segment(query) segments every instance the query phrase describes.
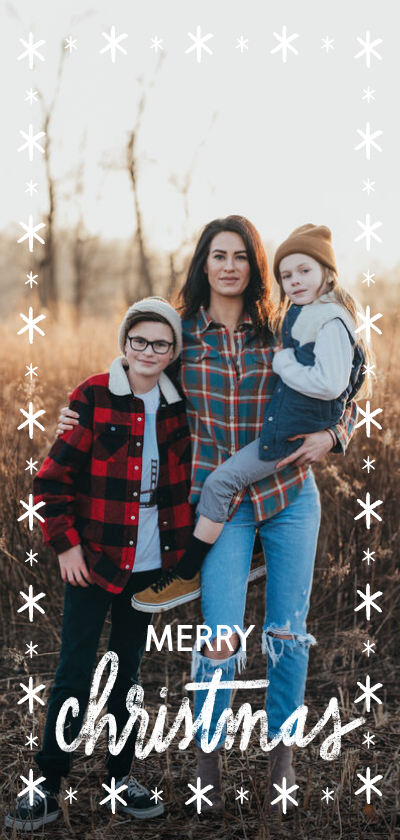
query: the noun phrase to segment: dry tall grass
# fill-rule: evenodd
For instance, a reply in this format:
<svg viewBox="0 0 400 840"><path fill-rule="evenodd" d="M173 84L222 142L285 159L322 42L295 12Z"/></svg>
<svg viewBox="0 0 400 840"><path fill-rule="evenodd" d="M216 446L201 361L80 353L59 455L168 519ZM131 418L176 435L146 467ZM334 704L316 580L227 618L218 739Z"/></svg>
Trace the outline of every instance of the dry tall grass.
<svg viewBox="0 0 400 840"><path fill-rule="evenodd" d="M398 610L400 598L399 549L399 426L400 392L397 374L400 361L398 324L395 318L385 317L384 338L377 342L377 374L372 406L383 408L381 433L374 427L368 440L363 426L356 434L346 457L331 456L315 469L322 496L323 515L308 630L318 638L318 646L312 648L306 698L310 723L315 723L331 696L338 696L343 722L365 712L364 704L354 702L360 691L357 686L369 673L372 685L380 681L382 704L373 703L366 726L345 738L341 756L331 763L320 760L317 743L296 752L299 807L288 821L265 816L263 801L267 788L267 764L255 738L244 755L237 747L226 754L227 812L223 823L212 825L215 838L332 838L395 838L398 780ZM19 684L31 676L47 685L43 697L47 700L58 657L63 590L55 557L42 546L39 526L31 532L19 523L20 499L27 499L32 481L26 467L28 458L41 462L52 441L59 407L66 402L66 392L89 374L106 368L117 352L118 315L105 321L85 319L76 327L70 311L64 311L58 324L44 321L45 339L36 335L31 348L25 335L17 338L14 323L4 331L1 376L4 392L1 416L3 455L1 463L1 545L2 555L1 626L4 645L1 700L3 731L1 746L3 778L1 787L3 811L9 807L18 787L20 774L26 775L34 762L25 741L30 732L42 739L46 708L37 707L33 715L17 704L21 694ZM69 807L63 800L64 818L51 827L51 838L135 837L139 826L143 838L205 837L210 830L206 824L188 823L183 804L194 775L193 749L180 754L173 744L164 755L153 754L136 770L141 781L163 789L168 814L164 820L137 823L120 815L110 822L104 808L95 809L101 797L102 754L100 745L90 759L77 754L72 779L73 789L78 791L78 802ZM171 718L179 705L190 670L189 654L153 652L144 662L142 672L146 706L155 715L159 705L159 687L168 684ZM353 517L359 510L356 500L369 490L373 499L381 499L382 524L373 521L370 532ZM28 585L46 593L45 614L30 624L26 613L17 613ZM366 621L364 610L356 613L357 589L364 590L367 583L384 594L378 600L383 612ZM381 774L382 799L373 794L371 807L365 806L365 796L354 795L361 783L356 772L364 773L368 765L372 775ZM45 433L35 430L32 442L26 430L16 431L30 399L35 409L44 408ZM263 584L255 583L248 596L247 622L261 626L263 614ZM160 629L166 622L194 624L202 621L198 602L158 620ZM247 678L263 677L265 665L256 640L250 644ZM249 791L249 802L240 807L234 797L241 784ZM335 789L335 804L321 803L322 787ZM38 378L31 383L25 367L31 362L38 367ZM31 639L40 652L30 660L24 651ZM362 646L368 639L377 646L368 659ZM369 751L362 739L367 730L376 737ZM32 568L26 561L26 550L38 553ZM375 558L368 567L362 556L369 547ZM363 467L367 455L375 462L370 475ZM252 692L253 707L262 708L262 698ZM106 630L99 655L105 651Z"/></svg>

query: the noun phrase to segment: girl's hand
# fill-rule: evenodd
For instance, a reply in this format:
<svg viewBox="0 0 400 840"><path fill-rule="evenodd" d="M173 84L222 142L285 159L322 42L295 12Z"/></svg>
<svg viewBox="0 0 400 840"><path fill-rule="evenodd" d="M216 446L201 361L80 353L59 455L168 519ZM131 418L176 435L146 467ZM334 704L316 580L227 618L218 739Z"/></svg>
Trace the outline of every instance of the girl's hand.
<svg viewBox="0 0 400 840"><path fill-rule="evenodd" d="M58 420L58 426L56 431L56 435L59 436L65 432L73 429L75 425L78 425L79 421L79 415L77 412L73 411L67 406L61 409L60 414Z"/></svg>
<svg viewBox="0 0 400 840"><path fill-rule="evenodd" d="M94 582L88 569L85 562L83 553L82 546L79 544L64 552L58 556L62 580L69 583L74 586L78 586L87 587Z"/></svg>
<svg viewBox="0 0 400 840"><path fill-rule="evenodd" d="M273 352L276 353L281 351L285 348L283 348L283 344L279 344L277 345L272 347Z"/></svg>
<svg viewBox="0 0 400 840"><path fill-rule="evenodd" d="M317 462L323 458L332 448L334 444L330 431L324 430L318 432L307 434L299 434L288 439L295 440L300 438L304 439L303 445L290 455L277 464L276 469L279 470L291 463L295 466L306 466Z"/></svg>

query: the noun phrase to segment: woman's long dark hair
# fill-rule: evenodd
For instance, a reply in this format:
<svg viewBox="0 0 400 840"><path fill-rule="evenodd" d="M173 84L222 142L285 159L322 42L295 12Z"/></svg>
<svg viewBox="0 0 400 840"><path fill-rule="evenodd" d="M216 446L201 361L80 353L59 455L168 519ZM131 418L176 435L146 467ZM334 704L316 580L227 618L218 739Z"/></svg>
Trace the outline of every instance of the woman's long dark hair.
<svg viewBox="0 0 400 840"><path fill-rule="evenodd" d="M178 296L178 305L180 313L183 318L193 317L198 311L201 305L208 309L210 301L210 289L207 276L203 270L208 256L212 240L218 233L227 231L239 234L243 239L246 249L250 267L250 281L244 293L244 309L251 316L256 333L267 341L272 335L270 325L274 316L275 308L271 292L272 282L268 267L267 257L258 232L251 222L244 217L236 215L232 215L225 218L213 220L203 229L197 244L188 272L187 279Z"/></svg>

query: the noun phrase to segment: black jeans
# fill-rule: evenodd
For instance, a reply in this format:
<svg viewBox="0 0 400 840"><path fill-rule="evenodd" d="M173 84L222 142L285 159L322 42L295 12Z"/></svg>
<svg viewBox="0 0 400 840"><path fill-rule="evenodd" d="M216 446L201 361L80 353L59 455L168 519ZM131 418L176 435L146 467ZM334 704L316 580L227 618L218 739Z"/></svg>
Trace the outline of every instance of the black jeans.
<svg viewBox="0 0 400 840"><path fill-rule="evenodd" d="M130 580L122 593L117 595L109 593L95 584L85 587L66 584L62 630L60 660L49 702L42 748L35 756L35 760L46 779L48 787L58 793L61 777L68 775L72 765L72 753L63 752L56 741L55 730L57 717L63 703L71 696L76 697L79 703L79 715L74 719L69 711L64 732L65 740L69 743L76 738L80 730L89 699L91 683L99 641L107 612L111 607L111 627L107 649L117 653L119 660L118 674L108 701L108 711L115 716L118 737L129 717L126 707L126 695L132 685L139 683L140 665L146 641L147 628L152 620L152 614L136 611L131 605L131 594L141 591L155 581L160 573L160 569L131 574ZM107 752L106 761L109 776L117 779L129 774L135 747L136 732L135 726L121 752L116 757Z"/></svg>

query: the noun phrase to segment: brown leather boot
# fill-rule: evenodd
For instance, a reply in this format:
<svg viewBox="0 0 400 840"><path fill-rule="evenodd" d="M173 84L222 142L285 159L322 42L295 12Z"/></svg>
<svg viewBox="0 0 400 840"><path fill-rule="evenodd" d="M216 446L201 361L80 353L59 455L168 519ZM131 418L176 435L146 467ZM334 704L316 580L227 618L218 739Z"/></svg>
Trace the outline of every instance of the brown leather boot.
<svg viewBox="0 0 400 840"><path fill-rule="evenodd" d="M279 796L279 791L273 786L276 784L282 787L283 776L286 778L286 787L287 789L296 783L296 779L294 769L292 765L293 753L292 746L287 746L280 741L269 754L269 759L271 771L270 802L271 803ZM281 803L271 804L270 808L272 812L276 812L281 807ZM287 809L296 807L289 799L287 802ZM295 791L290 795L295 796Z"/></svg>
<svg viewBox="0 0 400 840"><path fill-rule="evenodd" d="M213 788L204 794L211 801L212 806L203 800L201 804L201 813L222 811L222 760L220 750L215 750L210 753L206 753L201 749L197 747L197 764L196 777L200 777L202 788L212 784Z"/></svg>

